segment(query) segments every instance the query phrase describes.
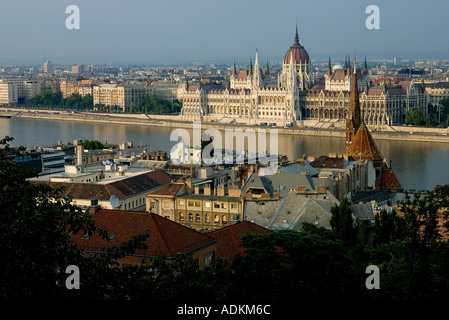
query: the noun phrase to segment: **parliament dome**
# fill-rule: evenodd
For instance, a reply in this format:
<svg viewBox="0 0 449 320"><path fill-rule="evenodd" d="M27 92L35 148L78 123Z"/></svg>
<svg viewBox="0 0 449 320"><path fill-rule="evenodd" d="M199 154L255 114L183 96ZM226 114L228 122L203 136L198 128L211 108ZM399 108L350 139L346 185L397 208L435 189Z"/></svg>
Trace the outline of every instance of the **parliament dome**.
<svg viewBox="0 0 449 320"><path fill-rule="evenodd" d="M296 31L294 43L289 49L286 53L284 59L284 64L289 64L293 52L293 63L296 64L308 64L310 61L309 55L307 51L305 49L299 42L299 38L297 28Z"/></svg>

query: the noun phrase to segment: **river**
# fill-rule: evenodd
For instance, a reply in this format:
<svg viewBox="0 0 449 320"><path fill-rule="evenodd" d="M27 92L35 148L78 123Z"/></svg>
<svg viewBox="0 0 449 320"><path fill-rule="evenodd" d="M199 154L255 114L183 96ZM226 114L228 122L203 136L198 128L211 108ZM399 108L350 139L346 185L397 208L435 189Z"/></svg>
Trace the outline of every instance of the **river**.
<svg viewBox="0 0 449 320"><path fill-rule="evenodd" d="M45 147L57 143L60 139L63 143L72 142L76 139L96 139L104 142L116 144L132 141L136 144L147 145L150 151L155 150L170 151L175 144L170 138L170 134L176 128L164 127L157 127L123 124L112 124L85 122L34 119L30 118L17 118L13 117L10 119L0 118L0 137L9 136L14 137L14 145ZM404 189L431 190L437 185L449 184L449 144L438 142L426 142L383 140L376 141L381 152L388 162L392 161L392 166ZM287 155L289 159L295 159L304 155L311 156L317 156L332 153L343 153L345 149L345 142L343 137L327 137L278 134L278 153Z"/></svg>

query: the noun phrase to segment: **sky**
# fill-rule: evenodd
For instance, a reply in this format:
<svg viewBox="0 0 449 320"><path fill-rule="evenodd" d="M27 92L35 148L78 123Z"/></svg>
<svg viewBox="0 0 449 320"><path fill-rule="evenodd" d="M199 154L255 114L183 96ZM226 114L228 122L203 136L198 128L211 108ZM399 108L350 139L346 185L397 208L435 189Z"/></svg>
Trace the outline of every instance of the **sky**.
<svg viewBox="0 0 449 320"><path fill-rule="evenodd" d="M329 56L334 59L343 58L345 54L373 57L377 55L449 58L449 0L412 1L408 0L277 0L127 0L0 0L0 65L10 62L29 59L61 61L84 57L85 62L94 61L110 61L112 57L141 57L133 60L145 63L169 63L189 61L201 61L221 63L232 63L234 57L237 62L246 63L257 49L261 60L282 60L289 46L293 44L296 23L298 27L300 41L313 60ZM65 8L70 5L76 5L80 10L80 29L66 29L66 20L69 16ZM366 29L365 22L369 15L365 11L368 5L376 5L379 9L380 29Z"/></svg>

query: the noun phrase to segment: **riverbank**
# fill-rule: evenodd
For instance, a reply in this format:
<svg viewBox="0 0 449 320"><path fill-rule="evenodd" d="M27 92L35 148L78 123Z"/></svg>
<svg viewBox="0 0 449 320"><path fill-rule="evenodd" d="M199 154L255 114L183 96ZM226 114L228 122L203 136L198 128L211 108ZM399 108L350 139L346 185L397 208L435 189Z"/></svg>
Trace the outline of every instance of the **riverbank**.
<svg viewBox="0 0 449 320"><path fill-rule="evenodd" d="M48 120L73 121L102 123L113 124L125 124L147 126L154 126L178 128L193 129L192 122L179 120L178 116L150 116L143 114L101 113L85 112L75 113L64 111L29 109L1 108L1 114L6 115L11 115L11 117L41 119ZM448 129L435 129L433 132L430 128L410 127L393 127L392 131L371 131L374 139L428 142L434 142L449 143ZM337 128L318 128L296 127L286 128L276 127L278 134L313 136L336 137L345 137L345 130ZM249 128L270 128L253 125L222 123L214 122L201 122L201 129L215 128L220 130L229 129L240 129L245 130Z"/></svg>

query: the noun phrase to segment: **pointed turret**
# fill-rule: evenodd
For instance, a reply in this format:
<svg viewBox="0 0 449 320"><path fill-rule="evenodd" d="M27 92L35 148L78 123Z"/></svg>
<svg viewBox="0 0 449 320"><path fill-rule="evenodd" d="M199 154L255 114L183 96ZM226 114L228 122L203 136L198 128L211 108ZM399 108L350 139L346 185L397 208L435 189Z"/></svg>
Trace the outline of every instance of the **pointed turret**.
<svg viewBox="0 0 449 320"><path fill-rule="evenodd" d="M254 77L253 86L256 87L261 87L261 72L259 67L258 50L256 49L255 63L254 66Z"/></svg>
<svg viewBox="0 0 449 320"><path fill-rule="evenodd" d="M186 91L188 91L189 87L189 85L187 75L185 75L185 84L186 82L185 87Z"/></svg>
<svg viewBox="0 0 449 320"><path fill-rule="evenodd" d="M354 69L352 81L352 86L350 96L349 107L347 119L346 124L346 147L347 151L356 133L360 126L361 122L361 115L359 98L358 85L356 70L356 59L354 59Z"/></svg>
<svg viewBox="0 0 449 320"><path fill-rule="evenodd" d="M369 73L367 67L366 56L365 56L363 68L363 75L368 75Z"/></svg>
<svg viewBox="0 0 449 320"><path fill-rule="evenodd" d="M299 41L298 28L297 23L296 25L296 31L294 41L294 43L299 45Z"/></svg>
<svg viewBox="0 0 449 320"><path fill-rule="evenodd" d="M248 76L251 76L253 73L252 61L252 57L250 57L250 61L249 66Z"/></svg>
<svg viewBox="0 0 449 320"><path fill-rule="evenodd" d="M268 58L266 61L266 66L265 75L269 75L269 67Z"/></svg>
<svg viewBox="0 0 449 320"><path fill-rule="evenodd" d="M332 75L332 71L331 62L330 56L329 55L328 68L327 75L330 77Z"/></svg>
<svg viewBox="0 0 449 320"><path fill-rule="evenodd" d="M348 55L347 59L348 63L347 61L346 73L348 77L349 76L351 75L351 69L350 58Z"/></svg>
<svg viewBox="0 0 449 320"><path fill-rule="evenodd" d="M234 57L233 65L232 76L235 77L237 73L236 72L235 58Z"/></svg>

